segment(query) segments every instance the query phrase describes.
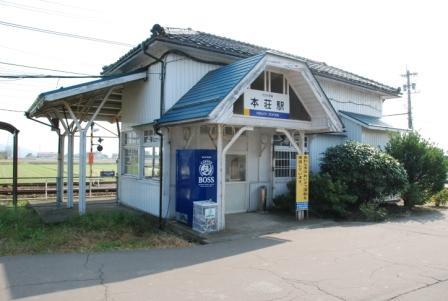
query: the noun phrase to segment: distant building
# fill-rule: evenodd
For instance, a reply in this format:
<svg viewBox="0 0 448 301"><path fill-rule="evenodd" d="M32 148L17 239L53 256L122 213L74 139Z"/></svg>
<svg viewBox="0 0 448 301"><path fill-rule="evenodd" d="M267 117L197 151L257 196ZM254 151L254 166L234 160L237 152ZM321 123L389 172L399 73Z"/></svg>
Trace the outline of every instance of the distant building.
<svg viewBox="0 0 448 301"><path fill-rule="evenodd" d="M38 152L36 158L43 159L57 159L57 153L55 152Z"/></svg>

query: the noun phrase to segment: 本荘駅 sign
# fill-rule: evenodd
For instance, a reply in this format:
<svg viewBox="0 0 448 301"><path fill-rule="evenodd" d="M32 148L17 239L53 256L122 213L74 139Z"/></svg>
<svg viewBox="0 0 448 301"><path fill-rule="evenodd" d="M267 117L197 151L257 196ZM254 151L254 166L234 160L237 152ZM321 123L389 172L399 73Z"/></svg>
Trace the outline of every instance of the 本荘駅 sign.
<svg viewBox="0 0 448 301"><path fill-rule="evenodd" d="M248 89L244 94L244 115L248 116L252 116L274 118L289 119L289 112L290 108L289 103L289 95L255 90Z"/></svg>
<svg viewBox="0 0 448 301"><path fill-rule="evenodd" d="M296 164L296 211L304 210L308 210L309 190L309 159L308 155L297 155Z"/></svg>

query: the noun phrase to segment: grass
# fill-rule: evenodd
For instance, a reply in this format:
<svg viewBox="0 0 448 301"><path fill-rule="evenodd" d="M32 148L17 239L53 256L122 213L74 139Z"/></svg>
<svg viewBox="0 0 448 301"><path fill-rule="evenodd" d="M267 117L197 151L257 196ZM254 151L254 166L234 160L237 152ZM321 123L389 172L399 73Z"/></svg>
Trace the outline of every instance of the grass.
<svg viewBox="0 0 448 301"><path fill-rule="evenodd" d="M46 161L42 162L36 161L25 161L21 160L23 161L19 161L18 170L18 177L50 177L54 178L48 180L54 182L57 175L57 162L50 162ZM12 177L12 161L8 160L9 161L2 160L0 162L0 183L12 183L12 180L1 179L2 178L8 178ZM93 164L93 176L97 178L100 174L100 171L105 170L112 170L116 172L118 166L114 163L106 162L98 162ZM19 179L19 183L29 183L44 182L44 179ZM79 166L78 164L74 164L74 176L77 177L78 176ZM67 176L67 165L64 169L65 176ZM89 166L87 166L87 175L89 175ZM114 180L114 178L108 178L108 180Z"/></svg>
<svg viewBox="0 0 448 301"><path fill-rule="evenodd" d="M77 216L65 222L57 224L44 224L33 210L27 207L27 203L21 201L17 209L4 205L0 205L0 256L10 255L65 252L89 252L115 250L185 247L190 245L190 243L172 234L159 230L153 221L144 216L130 212L121 211L89 213L81 217Z"/></svg>

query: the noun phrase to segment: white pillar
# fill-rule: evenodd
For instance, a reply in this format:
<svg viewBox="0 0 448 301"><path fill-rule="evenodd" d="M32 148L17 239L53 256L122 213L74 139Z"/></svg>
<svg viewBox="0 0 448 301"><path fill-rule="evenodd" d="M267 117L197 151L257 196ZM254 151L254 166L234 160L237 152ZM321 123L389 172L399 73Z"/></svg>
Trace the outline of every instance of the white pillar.
<svg viewBox="0 0 448 301"><path fill-rule="evenodd" d="M67 208L72 208L73 206L73 164L74 142L74 133L69 131L68 136L68 145L67 172Z"/></svg>
<svg viewBox="0 0 448 301"><path fill-rule="evenodd" d="M85 213L86 209L86 155L87 157L86 148L86 144L87 128L86 128L79 131L80 135L79 146L79 199L78 203L79 209L79 214L82 215Z"/></svg>
<svg viewBox="0 0 448 301"><path fill-rule="evenodd" d="M62 134L58 133L58 152L57 173L57 177L56 186L57 184L56 199L57 207L60 207L62 205L64 193L64 178L63 180L64 174L64 152L65 138L65 134Z"/></svg>
<svg viewBox="0 0 448 301"><path fill-rule="evenodd" d="M223 230L225 226L225 209L223 205L222 196L222 190L225 189L225 174L222 171L222 154L223 148L222 125L217 125L217 163L218 167L217 178L218 176L217 183L217 193L218 215L218 230ZM224 174L224 178L223 175Z"/></svg>

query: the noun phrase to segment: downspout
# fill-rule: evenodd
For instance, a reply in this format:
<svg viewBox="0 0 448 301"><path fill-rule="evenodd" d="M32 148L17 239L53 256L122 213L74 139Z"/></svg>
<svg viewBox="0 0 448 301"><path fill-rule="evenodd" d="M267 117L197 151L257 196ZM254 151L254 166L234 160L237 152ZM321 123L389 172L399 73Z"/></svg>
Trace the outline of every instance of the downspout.
<svg viewBox="0 0 448 301"><path fill-rule="evenodd" d="M163 199L163 143L163 134L160 130L160 128L157 124L155 127L155 132L160 138L160 144L159 151L160 149L159 160L159 228L163 230L163 215L162 211ZM142 52L149 57L161 63L160 86L160 119L164 112L165 77L166 67L166 62L162 58L158 58L150 53L146 51L144 44L142 42L141 46Z"/></svg>

